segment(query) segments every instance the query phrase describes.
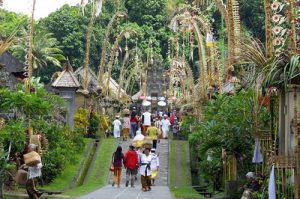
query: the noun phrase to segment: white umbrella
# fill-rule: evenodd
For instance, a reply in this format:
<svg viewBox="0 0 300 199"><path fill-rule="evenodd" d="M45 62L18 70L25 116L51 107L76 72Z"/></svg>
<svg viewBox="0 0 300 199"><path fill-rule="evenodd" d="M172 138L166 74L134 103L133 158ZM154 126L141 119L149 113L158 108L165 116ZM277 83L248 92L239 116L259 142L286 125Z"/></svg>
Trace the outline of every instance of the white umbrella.
<svg viewBox="0 0 300 199"><path fill-rule="evenodd" d="M158 97L158 100L161 101L165 101L165 97Z"/></svg>
<svg viewBox="0 0 300 199"><path fill-rule="evenodd" d="M166 106L166 102L162 101L159 101L158 104L160 106Z"/></svg>
<svg viewBox="0 0 300 199"><path fill-rule="evenodd" d="M275 175L274 166L273 164L272 169L270 175L268 190L268 195L269 193L268 199L276 199L276 190Z"/></svg>
<svg viewBox="0 0 300 199"><path fill-rule="evenodd" d="M142 105L145 106L150 106L151 104L152 103L146 100L144 101L143 101Z"/></svg>
<svg viewBox="0 0 300 199"><path fill-rule="evenodd" d="M252 161L254 163L259 163L263 162L263 157L261 151L260 142L258 138L255 140L255 148Z"/></svg>

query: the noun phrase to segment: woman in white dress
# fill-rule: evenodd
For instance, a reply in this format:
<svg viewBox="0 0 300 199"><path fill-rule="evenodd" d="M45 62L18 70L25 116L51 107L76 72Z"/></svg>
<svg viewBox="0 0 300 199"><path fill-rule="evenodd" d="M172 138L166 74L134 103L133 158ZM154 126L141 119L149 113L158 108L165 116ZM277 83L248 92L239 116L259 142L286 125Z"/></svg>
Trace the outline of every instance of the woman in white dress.
<svg viewBox="0 0 300 199"><path fill-rule="evenodd" d="M152 155L150 154L150 150L151 149L147 148L144 150L144 154L141 155L140 160L140 173L141 177L142 189L144 192L152 190L151 189L151 165Z"/></svg>
<svg viewBox="0 0 300 199"><path fill-rule="evenodd" d="M161 121L161 128L163 136L164 139L168 138L168 135L171 124L167 117L169 116L165 115L164 116L164 117Z"/></svg>
<svg viewBox="0 0 300 199"><path fill-rule="evenodd" d="M120 138L121 124L122 126L120 119L119 121L119 116L116 116L116 118L113 122L112 125L113 123L113 133L115 138Z"/></svg>

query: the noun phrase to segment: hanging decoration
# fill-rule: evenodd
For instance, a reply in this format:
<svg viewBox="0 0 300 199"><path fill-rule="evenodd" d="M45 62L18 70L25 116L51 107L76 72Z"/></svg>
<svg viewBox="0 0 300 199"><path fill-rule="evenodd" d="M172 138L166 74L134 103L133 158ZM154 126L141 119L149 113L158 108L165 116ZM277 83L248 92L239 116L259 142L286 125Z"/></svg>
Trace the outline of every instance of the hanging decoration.
<svg viewBox="0 0 300 199"><path fill-rule="evenodd" d="M194 54L193 56L194 48L194 33L193 31L190 35L189 41L190 45L190 60L193 61Z"/></svg>
<svg viewBox="0 0 300 199"><path fill-rule="evenodd" d="M175 20L172 25L172 28L174 32L177 32L177 21Z"/></svg>
<svg viewBox="0 0 300 199"><path fill-rule="evenodd" d="M252 163L259 163L263 162L263 157L261 152L260 141L258 138L256 138L255 143L255 148L253 156Z"/></svg>
<svg viewBox="0 0 300 199"><path fill-rule="evenodd" d="M286 4L283 0L273 0L272 5L271 3L272 17L272 32L274 52L277 57L282 53L284 45L285 45L287 38L287 30L286 25L287 27L286 20L287 22L284 12Z"/></svg>
<svg viewBox="0 0 300 199"><path fill-rule="evenodd" d="M98 0L100 1L96 2L96 11L95 15L96 17L100 15L102 11L103 0Z"/></svg>
<svg viewBox="0 0 300 199"><path fill-rule="evenodd" d="M297 54L300 54L300 0L298 0L295 4L295 11L296 27L296 34L297 32L296 38L296 42Z"/></svg>
<svg viewBox="0 0 300 199"><path fill-rule="evenodd" d="M276 183L275 174L275 170L274 165L273 165L271 170L269 182L268 189L268 195L269 195L268 199L276 199Z"/></svg>
<svg viewBox="0 0 300 199"><path fill-rule="evenodd" d="M35 12L36 0L33 0L31 16L30 21L28 27L28 33L26 41L26 45L27 53L25 57L26 58L24 70L24 76L26 77L25 84L26 90L29 94L30 93L31 87L31 82L33 66L33 41L34 23L34 16Z"/></svg>

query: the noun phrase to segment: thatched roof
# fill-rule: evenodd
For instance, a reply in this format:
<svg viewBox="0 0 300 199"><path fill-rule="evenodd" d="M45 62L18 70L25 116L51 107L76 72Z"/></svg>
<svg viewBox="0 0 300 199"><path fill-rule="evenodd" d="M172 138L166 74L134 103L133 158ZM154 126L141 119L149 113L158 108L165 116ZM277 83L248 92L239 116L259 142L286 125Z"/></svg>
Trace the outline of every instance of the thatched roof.
<svg viewBox="0 0 300 199"><path fill-rule="evenodd" d="M65 68L64 70L59 76L52 84L52 88L53 87L59 88L57 87L64 88L78 88L80 87L80 83L79 82L75 76L74 72L73 72L72 68L68 63Z"/></svg>
<svg viewBox="0 0 300 199"><path fill-rule="evenodd" d="M89 92L93 91L93 92L97 93L97 90L100 88L97 77L93 70L90 68L89 67L88 76L88 83L89 81L88 88ZM77 79L78 79L80 84L83 85L83 83L85 72L84 67L81 67L77 69L74 73Z"/></svg>
<svg viewBox="0 0 300 199"><path fill-rule="evenodd" d="M89 81L88 89L90 93L92 91L96 93L99 88L103 88L103 84L99 84L98 78L94 71L90 68L89 67L88 78L88 83ZM113 94L116 95L118 94L119 86L119 84L112 78L110 78L109 87ZM75 75L81 84L82 85L83 85L84 75L84 67L80 67L75 71ZM120 92L122 96L127 96L126 92L121 87ZM107 81L107 74L105 74L103 78L103 83L105 84Z"/></svg>

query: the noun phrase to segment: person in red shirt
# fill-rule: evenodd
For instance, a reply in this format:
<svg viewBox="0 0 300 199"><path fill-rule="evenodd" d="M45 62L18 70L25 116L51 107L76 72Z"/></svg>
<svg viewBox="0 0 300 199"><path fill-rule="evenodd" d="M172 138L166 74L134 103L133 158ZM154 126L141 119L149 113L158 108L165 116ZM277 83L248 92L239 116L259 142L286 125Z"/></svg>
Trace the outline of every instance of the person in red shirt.
<svg viewBox="0 0 300 199"><path fill-rule="evenodd" d="M134 146L130 145L129 148L130 149L126 152L124 160L125 164L126 172L126 187L128 187L129 182L129 178L131 181L131 187L134 187L134 179L137 173L138 165L138 156L135 150L134 151Z"/></svg>

